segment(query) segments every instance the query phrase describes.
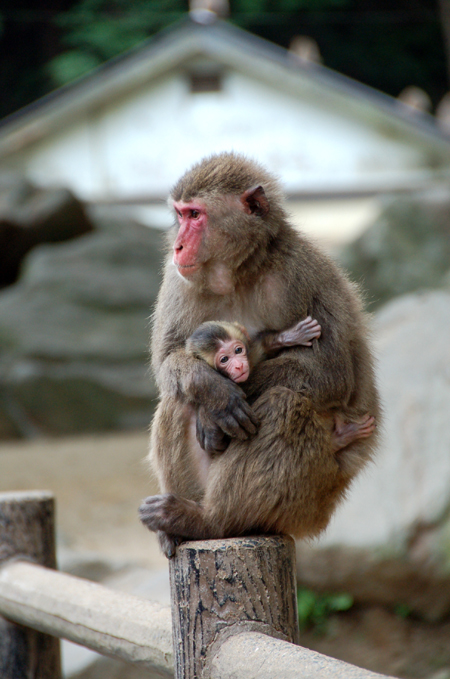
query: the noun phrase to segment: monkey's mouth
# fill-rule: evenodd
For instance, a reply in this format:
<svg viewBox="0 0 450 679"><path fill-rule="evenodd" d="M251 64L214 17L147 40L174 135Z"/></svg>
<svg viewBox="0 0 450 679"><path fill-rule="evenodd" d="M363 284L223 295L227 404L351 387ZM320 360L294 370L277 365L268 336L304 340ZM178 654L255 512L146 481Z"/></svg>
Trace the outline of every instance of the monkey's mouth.
<svg viewBox="0 0 450 679"><path fill-rule="evenodd" d="M238 383L243 382L247 380L249 375L249 371L245 371L245 372L234 378L233 379L235 383Z"/></svg>
<svg viewBox="0 0 450 679"><path fill-rule="evenodd" d="M194 273L199 269L199 266L195 264L191 265L186 265L174 264L177 268L180 275L184 277L188 277Z"/></svg>

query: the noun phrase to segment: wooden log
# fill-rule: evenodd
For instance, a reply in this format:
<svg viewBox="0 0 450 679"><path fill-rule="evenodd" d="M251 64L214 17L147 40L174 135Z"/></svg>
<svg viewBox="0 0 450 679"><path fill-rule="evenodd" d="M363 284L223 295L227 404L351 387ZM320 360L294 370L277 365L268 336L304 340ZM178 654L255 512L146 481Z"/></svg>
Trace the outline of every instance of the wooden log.
<svg viewBox="0 0 450 679"><path fill-rule="evenodd" d="M171 614L170 608L132 595L112 590L97 583L22 561L10 561L0 566L0 612L7 617L27 626L58 637L62 637L111 657L127 661L152 670L151 677L173 677Z"/></svg>
<svg viewBox="0 0 450 679"><path fill-rule="evenodd" d="M391 679L394 678L379 674L292 644L255 632L249 632L231 636L221 644L214 645L211 661L211 671L207 679L272 679L276 678L291 679Z"/></svg>
<svg viewBox="0 0 450 679"><path fill-rule="evenodd" d="M175 675L176 679L197 679L210 673L210 649L216 638L247 631L257 631L276 638L291 642L298 643L298 621L296 607L295 555L294 541L288 536L270 536L187 542L178 547L175 558L170 560L170 572Z"/></svg>
<svg viewBox="0 0 450 679"><path fill-rule="evenodd" d="M51 493L41 492L0 493L0 563L13 559L27 559L50 568L56 568L54 528L54 501ZM5 679L60 679L61 673L59 640L53 637L0 618L0 678Z"/></svg>

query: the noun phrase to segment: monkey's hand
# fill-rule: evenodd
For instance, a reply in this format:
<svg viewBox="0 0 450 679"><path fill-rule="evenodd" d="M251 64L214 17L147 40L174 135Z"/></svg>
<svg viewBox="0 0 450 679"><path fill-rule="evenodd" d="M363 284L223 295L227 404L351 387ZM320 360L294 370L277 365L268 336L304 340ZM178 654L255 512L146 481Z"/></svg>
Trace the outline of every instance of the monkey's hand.
<svg viewBox="0 0 450 679"><path fill-rule="evenodd" d="M210 417L208 412L202 405L197 410L196 431L197 439L201 447L210 454L224 451L228 446L231 438L221 430Z"/></svg>
<svg viewBox="0 0 450 679"><path fill-rule="evenodd" d="M256 433L258 421L253 411L246 401L245 395L241 388L231 380L221 375L210 367L203 361L198 360L183 386L183 390L189 400L197 410L197 423L196 428L198 440L203 449L209 452L225 450L229 442L229 438L236 438L240 440L245 440Z"/></svg>
<svg viewBox="0 0 450 679"><path fill-rule="evenodd" d="M193 406L198 414L197 421L197 434L200 445L207 451L224 450L228 444L227 437L245 440L256 433L258 423L254 413L246 401L246 397L242 389L230 379L221 375L203 360L188 356L183 349L170 353L159 370L158 383L162 393L181 395Z"/></svg>
<svg viewBox="0 0 450 679"><path fill-rule="evenodd" d="M241 394L237 393L231 395L224 407L216 408L205 405L199 406L197 410L196 433L199 444L207 453L222 452L228 447L231 438L236 438L240 440L245 440L256 433L258 424L256 416Z"/></svg>

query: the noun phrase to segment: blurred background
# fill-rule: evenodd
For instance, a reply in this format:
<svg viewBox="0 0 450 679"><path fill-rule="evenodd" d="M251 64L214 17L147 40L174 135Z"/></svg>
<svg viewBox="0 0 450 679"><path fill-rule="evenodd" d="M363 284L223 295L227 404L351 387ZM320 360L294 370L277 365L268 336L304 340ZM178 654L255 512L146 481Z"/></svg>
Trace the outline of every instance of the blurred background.
<svg viewBox="0 0 450 679"><path fill-rule="evenodd" d="M154 539L137 521L139 500L157 490L144 461L156 392L148 366L148 339L151 312L159 285L165 231L172 221L164 201L172 184L187 167L208 153L232 149L258 159L281 178L292 222L332 255L362 287L372 323L385 416L383 439L376 464L357 481L323 538L297 547L301 644L376 671L405 678L450 679L450 185L450 0L190 0L40 0L2 0L0 7L0 461L0 490L51 489L56 495L58 558L62 570L168 603L167 568ZM138 679L151 675L64 643L64 672L73 679Z"/></svg>

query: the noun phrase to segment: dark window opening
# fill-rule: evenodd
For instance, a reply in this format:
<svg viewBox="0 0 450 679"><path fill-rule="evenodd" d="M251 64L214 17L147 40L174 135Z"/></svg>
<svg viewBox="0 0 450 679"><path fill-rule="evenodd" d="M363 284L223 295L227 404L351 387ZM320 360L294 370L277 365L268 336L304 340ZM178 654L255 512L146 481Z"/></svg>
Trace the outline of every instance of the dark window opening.
<svg viewBox="0 0 450 679"><path fill-rule="evenodd" d="M191 92L195 93L218 92L222 90L221 76L218 72L213 74L190 74L190 84Z"/></svg>

